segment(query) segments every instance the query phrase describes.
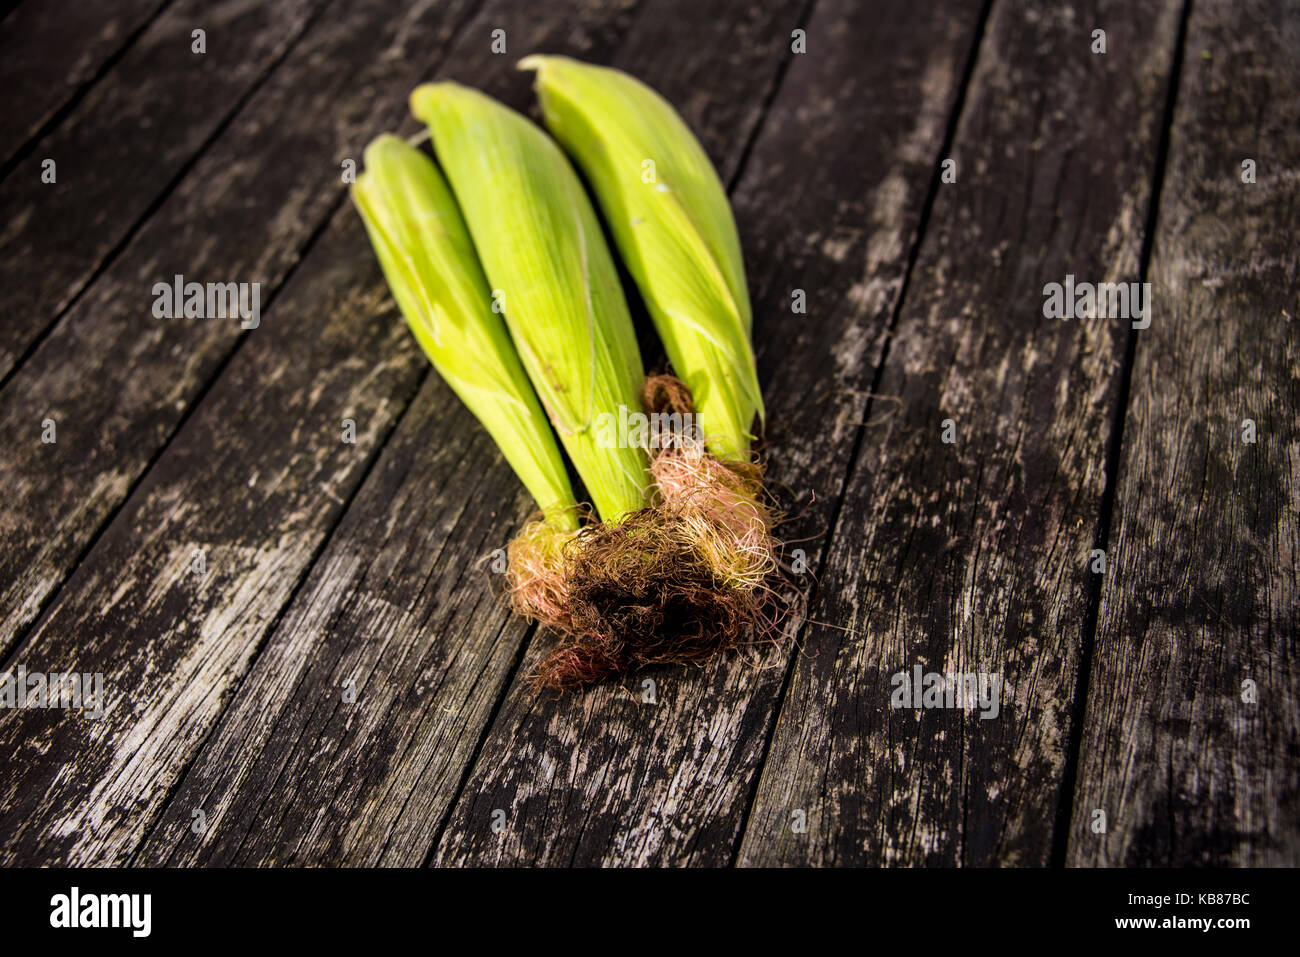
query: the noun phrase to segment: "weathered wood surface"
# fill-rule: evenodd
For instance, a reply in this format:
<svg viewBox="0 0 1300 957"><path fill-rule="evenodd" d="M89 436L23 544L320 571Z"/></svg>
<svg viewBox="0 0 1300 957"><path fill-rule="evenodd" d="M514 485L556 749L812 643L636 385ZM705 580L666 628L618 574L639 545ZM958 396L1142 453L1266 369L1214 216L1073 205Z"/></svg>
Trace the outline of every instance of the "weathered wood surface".
<svg viewBox="0 0 1300 957"><path fill-rule="evenodd" d="M979 6L908 2L884 9L852 3L820 2L810 21L789 23L807 30L809 53L794 57L735 190L735 206L753 292L762 381L772 424L768 437L775 479L818 500L790 536L807 538L829 522L875 363L899 292L910 246L966 62L976 39ZM647 675L656 681L654 704L644 702L641 678L565 699L535 701L517 678L438 848L435 863L729 864L779 698L791 645L787 642L698 671L663 669ZM530 644L523 675L550 645L544 635ZM791 313L791 290L808 292L809 314ZM738 156L714 153L726 175L734 171ZM505 832L492 829L495 810L505 811ZM520 754L523 760L501 761L501 754Z"/></svg>
<svg viewBox="0 0 1300 957"><path fill-rule="evenodd" d="M289 50L328 0L286 0L282 3L250 5L242 0L184 0L165 11L145 30L107 77L78 102L65 121L34 145L0 184L0 382L78 296L181 174L229 119L232 112ZM202 26L207 32L207 53L192 53L191 31ZM43 182L43 162L55 161L56 182Z"/></svg>
<svg viewBox="0 0 1300 957"><path fill-rule="evenodd" d="M31 803L3 853L11 860L45 860L59 852L79 860L117 860L134 849L155 806L180 773L289 596L364 470L364 451L387 434L425 367L393 322L362 325L360 319L386 301L374 284L360 229L332 242L305 272L306 300L275 302L209 392L202 406L61 591L14 660L104 672L109 691L125 695L120 706L88 729L70 721L45 726L34 711L0 715L0 753L24 754L8 782ZM406 94L447 45L468 11L465 3L426 5L397 20L384 0L344 4L305 41L149 225L122 261L125 277L90 295L70 316L82 341L60 348L58 331L11 382L7 394L32 379L58 398L59 442L18 461L30 469L29 487L5 483L50 511L20 533L41 544L58 531L86 537L126 490L242 335L237 320L157 320L151 316L150 284L175 272L261 279L272 289L290 270L319 220L341 201L340 159L356 156L372 136L403 121ZM204 546L223 553L214 581L186 578L176 564L185 551ZM93 370L98 381L72 381L56 360L70 354L85 356L76 373ZM258 243L213 243L209 237L223 230L260 237ZM358 446L341 443L343 417L357 420ZM92 484L106 457L116 471L113 483ZM57 820L90 822L65 834L48 833ZM86 505L70 518L57 511L59 501ZM140 740L149 740L153 763L141 767ZM48 735L61 745L27 756ZM304 176L305 157L315 157L314 176ZM34 401L4 414L33 413ZM342 75L337 62L359 64ZM72 542L53 555L66 560ZM349 360L349 336L359 349Z"/></svg>
<svg viewBox="0 0 1300 957"><path fill-rule="evenodd" d="M1150 273L1155 309L1151 326L1139 334L1093 667L1070 836L1069 863L1077 865L1289 865L1300 864L1300 528L1300 258L1295 237L1300 212L1300 6L1293 2L1196 0L1192 8ZM1256 162L1255 183L1243 183L1243 160ZM1247 680L1255 684L1257 701L1245 701ZM1255 423L1255 442L1247 443L1247 419Z"/></svg>
<svg viewBox="0 0 1300 957"><path fill-rule="evenodd" d="M514 663L527 626L505 613L491 592L483 558L502 545L530 510L527 497L488 438L440 380L430 374L249 678L237 699L179 787L137 860L145 864L377 863L413 866L422 862ZM523 107L528 98L528 78L513 68L525 49L546 48L603 58L628 29L636 13L632 2L589 5L574 19L489 2L467 26L438 74L476 84ZM364 239L358 236L353 253L376 291L384 288ZM491 32L506 30L508 57L491 53ZM195 808L204 810L209 827L199 835L191 827ZM345 701L343 685L351 678L356 697Z"/></svg>
<svg viewBox="0 0 1300 957"><path fill-rule="evenodd" d="M29 145L42 129L56 123L62 110L66 110L112 65L136 37L171 0L103 0L99 2L74 2L48 2L25 4L0 20L0 88L12 91L0 116L0 171L7 170L22 147Z"/></svg>
<svg viewBox="0 0 1300 957"><path fill-rule="evenodd" d="M496 608L480 558L505 543L529 508L488 442L442 450L451 396L432 378L394 437L248 683L173 800L139 860L149 863L315 863L326 861L419 865L426 858L514 670L526 631ZM761 111L762 97L784 60L786 31L774 23L781 14L740 2L703 20L685 3L652 0L624 10L615 5L574 33L573 24L493 6L485 11L449 60L448 75L474 82L523 108L533 101L527 78L513 72L513 61L487 55L487 25L504 27L519 51L571 47L576 54L630 68L682 103L711 149L734 164ZM188 828L195 807L204 807L217 825L199 837ZM354 705L340 702L339 684L351 673L364 688ZM291 674L296 682L286 701L271 689L283 687ZM463 430L465 414L456 408L451 428ZM707 57L701 51L721 49L730 55Z"/></svg>
<svg viewBox="0 0 1300 957"><path fill-rule="evenodd" d="M395 323L372 320L384 302L377 289L360 290L355 255L360 236L341 230L328 236L290 285L256 344L242 350L62 591L16 659L32 671L101 672L107 697L104 715L92 721L71 711L19 710L0 716L0 754L10 771L0 785L0 859L7 863L123 863L134 850L165 796L238 686L238 682L355 486L423 371ZM341 442L343 417L357 421L357 445ZM284 368L289 355L312 375L294 376ZM290 409L295 417L289 426L279 413Z"/></svg>
<svg viewBox="0 0 1300 957"><path fill-rule="evenodd" d="M182 149L129 177L121 155L82 186L129 216L123 232L75 237L72 260L13 266L47 311L19 316L7 281L0 395L0 649L8 669L103 671L110 704L104 718L37 710L0 712L0 861L7 863L318 864L1296 863L1296 355L1288 318L1265 325L1254 314L1295 316L1295 118L1295 4L1195 5L1155 255L1156 323L1135 341L1122 320L1043 320L1042 286L1069 273L1096 281L1138 278L1180 21L1180 0L1060 12L1048 3L824 0L702 5L682 0L428 2L395 16L388 4L322 2L293 7L297 32L241 47L244 93L189 93L225 111L174 117ZM530 505L488 438L425 365L393 309L337 173L375 131L403 127L409 87L435 74L460 79L530 109L529 79L512 66L534 48L617 64L645 77L681 108L732 186L756 310L756 344L771 421L765 451L797 514L784 528L810 608L778 644L695 671L663 669L557 701L526 690L523 679L552 641L502 612L481 559L508 539ZM169 103L147 63L177 68L164 26L201 8L175 0L126 47L66 87L0 192L24 209L10 185L44 147L116 128L88 108L142 82L152 111ZM917 662L935 670L994 670L1012 686L998 719L890 710L890 675ZM263 282L263 325L153 320L151 284L178 272L189 278ZM1257 445L1228 445L1244 408L1260 426ZM1241 151L1260 160L1260 183L1234 189ZM1111 542L1106 581L1089 573L1090 549ZM31 220L0 235L43 250ZM1092 806L1111 815L1107 837L1087 832ZM1258 681L1259 704L1237 705L1242 677ZM38 443L45 416L59 420L58 444ZM957 183L939 183L937 161L957 159ZM807 29L808 53L790 55L792 29ZM1095 27L1107 29L1108 53L1089 52ZM808 314L790 312L792 290L807 293ZM341 441L342 419L356 420L357 444ZM507 31L507 54L489 50L496 28ZM941 443L942 419L953 418L957 444Z"/></svg>
<svg viewBox="0 0 1300 957"><path fill-rule="evenodd" d="M237 319L160 320L153 317L153 285L179 274L194 282L260 282L262 307L269 308L278 287L344 194L340 165L346 157L358 161L369 137L403 121L405 93L448 40L473 0L457 0L414 8L407 18L394 18L389 3L369 0L344 5L316 26L209 149L108 270L90 288L0 392L0 429L8 446L0 471L6 491L0 512L0 653L11 649L161 449L245 334ZM48 418L57 423L57 444L41 443L41 423ZM340 73L339 62L356 63L355 68ZM213 30L210 44L225 41Z"/></svg>
<svg viewBox="0 0 1300 957"><path fill-rule="evenodd" d="M956 182L941 184L862 438L794 673L744 839L741 861L747 864L1047 864L1050 855L1071 726L1073 698L1091 591L1089 554L1097 535L1106 460L1129 324L1121 319L1046 319L1043 286L1072 274L1089 281L1135 281L1180 11L1173 0L1160 4L1103 3L1087 21L1053 4L995 5L955 138ZM925 672L985 672L1004 681L1000 711L893 709L894 677L920 664ZM1093 19L1108 31L1107 53L1090 52Z"/></svg>

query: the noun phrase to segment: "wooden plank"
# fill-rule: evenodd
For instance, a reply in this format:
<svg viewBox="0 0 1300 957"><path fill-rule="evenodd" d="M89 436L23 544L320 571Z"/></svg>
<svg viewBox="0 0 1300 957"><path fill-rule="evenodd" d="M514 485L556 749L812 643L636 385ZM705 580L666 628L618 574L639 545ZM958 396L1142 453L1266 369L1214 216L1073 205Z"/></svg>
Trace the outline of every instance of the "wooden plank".
<svg viewBox="0 0 1300 957"><path fill-rule="evenodd" d="M236 357L67 585L18 658L27 664L76 659L82 671L102 669L107 687L131 690L99 723L20 713L0 722L0 753L21 752L0 795L3 861L123 862L135 850L271 632L366 469L366 457L386 435L426 366L390 308L368 324L362 318L388 300L355 212L344 208L267 319ZM465 10L423 7L397 22L386 3L347 4L345 18L329 26L335 46L303 46L304 64L287 63L266 94L281 81L303 118L357 145L406 114L406 94L427 72ZM452 60L528 85L511 60L490 53L495 7L466 28ZM467 473L473 491L522 508L510 477L488 444L477 445L479 468ZM579 21L550 16L544 37L599 34L621 15L622 7L589 10ZM331 171L344 143L324 145L286 122L281 129L301 141L292 155L320 155ZM450 395L442 393L422 421L435 423L417 437L422 445L445 428ZM182 559L204 544L213 552L208 578L190 579ZM426 532L400 512L385 513L382 526L395 535ZM340 442L340 421L351 414L368 437L354 448ZM468 438L444 449L442 462L463 469ZM229 231L234 243L259 234L246 227ZM419 504L437 509L422 481ZM517 17L519 40L532 36L523 17ZM460 435L477 436L462 416ZM216 459L221 469L205 471L201 463ZM487 521L486 502L471 511ZM336 69L339 62L359 64L347 73ZM497 464L492 483L480 474ZM269 160L281 152L261 144ZM270 385L274 393L250 402Z"/></svg>
<svg viewBox="0 0 1300 957"><path fill-rule="evenodd" d="M523 638L525 624L509 615L488 588L482 557L500 544L504 530L529 511L528 499L491 442L442 382L431 375L290 608L143 847L137 862L152 865L291 865L325 863L416 865L423 859L440 815L474 749ZM193 831L196 811L203 814L203 833Z"/></svg>
<svg viewBox="0 0 1300 957"><path fill-rule="evenodd" d="M40 3L27 4L0 20L0 87L12 93L0 118L0 169L7 169L18 151L29 144L101 76L170 0L116 0L112 2Z"/></svg>
<svg viewBox="0 0 1300 957"><path fill-rule="evenodd" d="M1108 439L1116 407L1129 321L1121 319L1044 319L1044 288L1072 274L1088 282L1135 281L1180 11L1177 0L1137 5L1111 0L1084 17L1049 3L994 6L953 145L957 179L940 185L840 513L741 848L740 863L748 865L1044 865L1050 858L1090 595L1089 558L1098 530ZM997 709L894 708L895 674L985 673L1001 682ZM1093 28L1106 30L1107 52L1091 53ZM943 441L950 420L955 442Z"/></svg>
<svg viewBox="0 0 1300 957"><path fill-rule="evenodd" d="M358 288L365 238L341 211L347 229L332 230L293 281L255 347L241 349L224 376L69 582L15 662L34 672L102 673L107 699L103 716L93 719L74 711L8 710L1 716L0 859L7 864L120 863L132 851L149 819L237 685L237 680L303 572L424 370L374 283ZM357 421L357 445L340 442L343 417ZM313 375L288 376L283 366L289 354Z"/></svg>
<svg viewBox="0 0 1300 957"><path fill-rule="evenodd" d="M802 520L785 529L791 538L813 537L829 523L865 403L858 392L870 381L899 290L934 164L977 32L979 5L908 1L881 5L821 0L810 22L795 13L770 27L787 51L791 29L807 30L807 54L794 56L733 195L755 306L758 359L770 418L768 441L773 480L814 499ZM753 660L732 656L702 670L664 669L557 701L536 702L516 680L436 851L438 864L725 864L731 861L791 651L788 645L756 652ZM551 644L546 638L531 642L522 671L525 675ZM809 314L791 313L791 289L808 291ZM644 698L643 676L656 681L653 705ZM505 811L503 832L493 830L496 811ZM815 564L816 543L804 545Z"/></svg>
<svg viewBox="0 0 1300 957"><path fill-rule="evenodd" d="M1150 328L1139 332L1111 533L1111 557L1100 609L1067 859L1073 865L1174 866L1296 866L1300 861L1300 669L1296 656L1300 607L1300 334L1296 327L1300 264L1294 236L1300 217L1300 4L1262 0L1195 0L1191 14L1150 271L1156 309ZM1255 183L1244 183L1242 162L1256 162ZM1256 424L1256 442L1245 442L1247 418ZM1248 679L1256 686L1256 702L1243 700Z"/></svg>
<svg viewBox="0 0 1300 957"><path fill-rule="evenodd" d="M62 123L7 174L0 196L0 343L0 380L7 376L22 357L77 296L179 174L293 44L328 0L294 0L273 4L249 4L241 0L208 3L187 0L170 8L153 22L102 83L93 88ZM192 53L191 31L202 26L207 32L207 53ZM42 181L45 160L55 161L55 183Z"/></svg>
<svg viewBox="0 0 1300 957"><path fill-rule="evenodd" d="M320 253L284 304L275 303L232 360L167 454L98 541L10 663L56 670L69 661L103 673L115 710L96 722L12 710L0 715L0 753L5 754L1 860L118 860L137 845L150 814L184 767L364 472L366 456L386 434L426 368L389 312L375 329L360 320L385 302L355 213L341 211L349 232ZM421 6L398 19L384 0L348 3L312 33L143 232L116 270L70 316L68 337L56 333L11 382L5 396L24 386L23 401L0 407L0 421L21 421L45 407L58 419L58 442L35 456L25 443L4 460L5 514L5 581L44 583L38 572L60 577L167 437L241 336L238 320L154 320L151 283L173 274L280 283L319 224L343 198L338 164L406 117L405 95L445 49L470 10L468 1ZM198 546L211 548L209 578L187 578L181 558ZM355 418L361 437L355 447L340 442L342 417Z"/></svg>
<svg viewBox="0 0 1300 957"><path fill-rule="evenodd" d="M101 277L0 392L0 426L9 444L0 469L6 494L0 508L0 652L8 654L153 459L244 333L238 320L161 320L153 317L154 284L182 275L192 282L261 282L261 304L266 306L312 236L345 194L339 166L344 158L359 160L366 140L385 127L396 127L406 116L402 98L475 0L451 0L396 20L381 0L341 8L317 26L148 222L112 267ZM57 444L41 443L42 421L57 423ZM342 72L337 63L357 64Z"/></svg>
<svg viewBox="0 0 1300 957"><path fill-rule="evenodd" d="M468 447L461 444L464 415L433 377L381 455L379 463L232 706L177 792L137 861L148 864L418 864L425 860L513 671L526 631L521 620L506 618L492 597L480 558L504 544L530 508L479 429ZM518 55L533 49L564 50L632 70L687 107L706 144L730 169L760 114L763 94L784 58L785 30L778 14L741 1L703 17L681 0L654 0L596 19L589 13L578 31L552 17L505 7L485 11L483 22L505 28ZM451 58L452 75L487 84L487 89L520 106L533 102L528 77L513 73L511 62L483 57L477 31L471 46ZM353 675L360 692L354 705L340 701L340 682ZM195 809L204 810L210 828L197 836L190 827ZM456 445L445 449L449 415Z"/></svg>

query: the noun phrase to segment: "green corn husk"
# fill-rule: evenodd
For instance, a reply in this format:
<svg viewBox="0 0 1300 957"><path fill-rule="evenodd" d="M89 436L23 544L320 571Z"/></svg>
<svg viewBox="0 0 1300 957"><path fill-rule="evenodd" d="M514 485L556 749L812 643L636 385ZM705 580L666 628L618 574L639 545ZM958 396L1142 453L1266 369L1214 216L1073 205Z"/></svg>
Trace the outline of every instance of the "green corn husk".
<svg viewBox="0 0 1300 957"><path fill-rule="evenodd" d="M557 530L577 530L577 510L573 492L551 429L501 319L492 311L490 290L457 205L441 174L427 156L400 138L385 134L375 139L364 151L365 168L350 190L390 288L417 341L437 371L494 438L510 465L543 511L547 522Z"/></svg>
<svg viewBox="0 0 1300 957"><path fill-rule="evenodd" d="M673 107L646 85L620 71L553 56L527 56L519 68L537 70L536 85L546 125L584 171L610 225L623 260L641 292L676 374L690 387L708 448L723 459L745 458L749 450L755 416L765 415L751 341L752 317L735 223L725 192L704 150ZM653 161L653 177L646 163Z"/></svg>
<svg viewBox="0 0 1300 957"><path fill-rule="evenodd" d="M646 504L648 458L642 449L615 447L601 441L603 416L619 416L620 406L637 412L644 370L616 269L594 211L565 155L542 130L514 111L479 92L452 82L421 85L411 95L411 112L429 126L436 153L460 205L492 288L504 295L503 314L522 361L602 520L613 523Z"/></svg>

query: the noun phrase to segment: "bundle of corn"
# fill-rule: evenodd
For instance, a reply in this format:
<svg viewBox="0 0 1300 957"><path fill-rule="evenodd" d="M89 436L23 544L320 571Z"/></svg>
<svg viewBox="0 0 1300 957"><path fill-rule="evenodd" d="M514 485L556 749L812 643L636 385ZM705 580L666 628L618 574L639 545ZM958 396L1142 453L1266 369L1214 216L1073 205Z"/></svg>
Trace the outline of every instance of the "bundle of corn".
<svg viewBox="0 0 1300 957"><path fill-rule="evenodd" d="M536 675L541 684L564 689L650 664L700 661L770 628L768 580L777 567L772 515L764 504L761 470L750 453L751 429L763 411L749 335L751 319L735 227L722 187L698 143L669 105L625 74L555 58L530 57L521 66L537 69L546 124L584 169L681 381L667 374L646 379L617 272L589 199L559 146L530 121L479 92L448 82L420 86L411 96L412 113L426 123L451 192L425 155L393 137L382 137L366 151L367 170L353 192L395 297L433 364L490 431L543 512L509 546L509 592L515 609L561 633L562 642ZM540 419L544 408L596 508L582 528L551 432ZM662 442L610 428L639 409L685 426Z"/></svg>

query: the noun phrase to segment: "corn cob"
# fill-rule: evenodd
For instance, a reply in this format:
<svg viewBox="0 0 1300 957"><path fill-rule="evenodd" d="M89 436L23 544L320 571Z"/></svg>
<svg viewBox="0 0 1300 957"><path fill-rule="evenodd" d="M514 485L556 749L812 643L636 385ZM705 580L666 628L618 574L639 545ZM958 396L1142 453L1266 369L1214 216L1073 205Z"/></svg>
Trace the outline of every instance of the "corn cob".
<svg viewBox="0 0 1300 957"><path fill-rule="evenodd" d="M641 292L674 370L690 389L709 450L726 459L747 458L754 419L764 413L750 337L752 318L737 232L726 194L705 152L680 116L652 89L621 71L581 63L565 57L527 56L519 68L538 71L536 85L546 125L583 170L609 223L623 260Z"/></svg>
<svg viewBox="0 0 1300 957"><path fill-rule="evenodd" d="M546 515L547 523L556 530L577 529L576 503L555 439L500 317L492 312L489 288L460 212L441 174L427 156L395 135L381 135L364 150L365 168L350 191L391 290L419 345L442 377L490 433L508 462Z"/></svg>
<svg viewBox="0 0 1300 957"><path fill-rule="evenodd" d="M604 522L615 522L646 504L648 458L641 448L611 447L601 441L601 416L637 410L644 371L620 282L592 206L565 155L545 133L525 118L483 94L452 82L421 85L411 95L412 113L430 127L435 151L455 194L526 371Z"/></svg>

